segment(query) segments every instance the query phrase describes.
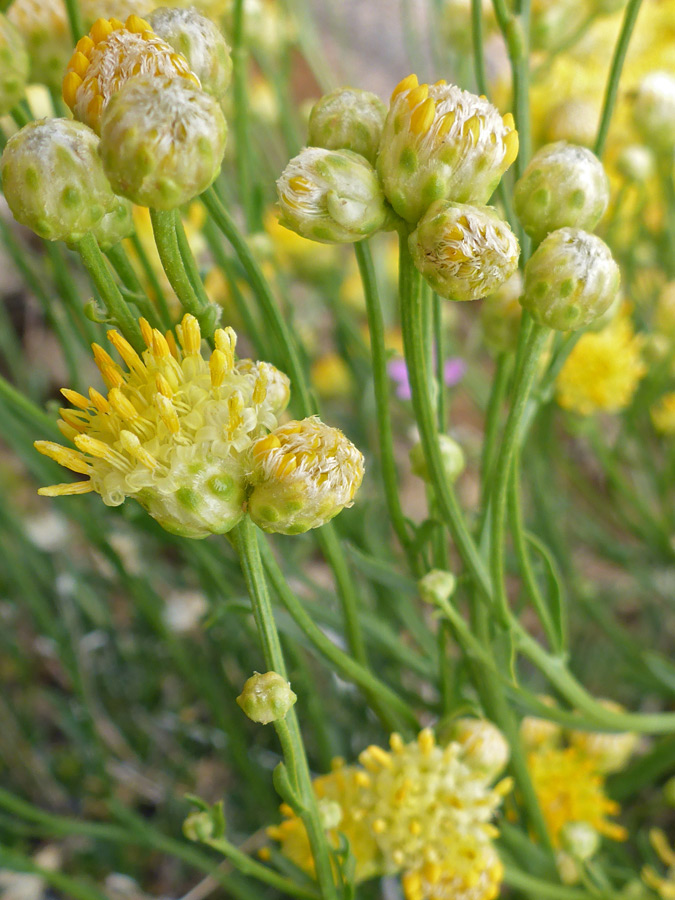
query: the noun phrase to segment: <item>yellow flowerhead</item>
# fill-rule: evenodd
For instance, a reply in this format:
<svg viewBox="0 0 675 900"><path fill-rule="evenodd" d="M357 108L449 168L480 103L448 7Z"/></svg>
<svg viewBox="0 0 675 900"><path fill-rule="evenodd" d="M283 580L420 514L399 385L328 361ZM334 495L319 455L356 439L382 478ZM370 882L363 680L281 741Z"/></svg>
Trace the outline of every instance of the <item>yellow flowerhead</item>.
<svg viewBox="0 0 675 900"><path fill-rule="evenodd" d="M377 165L387 198L400 217L415 225L434 200L445 199L463 203L485 204L497 186L503 174L517 157L518 137L510 112L503 117L487 100L442 81L432 85L420 84L414 74L401 81L392 94L389 111L383 129Z"/></svg>
<svg viewBox="0 0 675 900"><path fill-rule="evenodd" d="M675 434L675 392L671 392L661 397L659 401L651 408L650 413L653 424L656 430L663 434L668 435Z"/></svg>
<svg viewBox="0 0 675 900"><path fill-rule="evenodd" d="M199 79L190 69L185 58L153 32L148 22L136 15L130 15L124 24L117 19L100 19L95 22L88 35L80 39L70 60L63 83L63 98L77 119L84 122L99 134L101 115L112 97L133 76L145 74L169 78L182 77L200 87Z"/></svg>
<svg viewBox="0 0 675 900"><path fill-rule="evenodd" d="M248 508L252 519L265 531L289 534L301 533L324 524L351 504L364 476L363 455L338 429L325 425L316 416L299 421L291 421L256 442L251 449L252 471L251 479L253 486L249 499Z"/></svg>
<svg viewBox="0 0 675 900"><path fill-rule="evenodd" d="M458 868L456 856L446 862L437 863L428 863L416 870L403 874L402 883L406 900L493 900L499 896L504 872L503 866L493 846L489 844L478 849L475 856L468 854L461 860L466 864Z"/></svg>
<svg viewBox="0 0 675 900"><path fill-rule="evenodd" d="M167 531L195 539L229 531L244 515L248 452L252 443L275 425L289 398L288 379L267 362L235 361L236 334L229 328L215 331L216 348L207 360L202 357L200 328L195 318L186 314L179 329L180 350L170 331L164 335L141 319L141 328L147 347L141 357L117 331L109 331L108 338L130 371L125 371L102 347L93 344L94 358L107 388L106 396L91 388L87 397L65 388L62 392L75 409L61 409L60 431L76 446L75 450L47 441L36 441L36 449L72 471L89 476L88 480L42 488L39 493L50 496L98 492L107 506L118 506L129 496L141 504Z"/></svg>
<svg viewBox="0 0 675 900"><path fill-rule="evenodd" d="M658 893L662 900L675 900L675 853L669 844L665 834L659 829L651 829L650 834L650 841L661 861L669 868L665 877L659 875L652 867L648 866L643 869L642 875L646 884Z"/></svg>
<svg viewBox="0 0 675 900"><path fill-rule="evenodd" d="M528 767L554 847L560 847L561 830L569 823L585 823L601 834L613 840L625 840L628 834L624 828L608 820L608 816L617 814L620 810L619 805L607 797L604 790L604 777L597 769L595 762L575 747L560 748L548 746L543 746L528 756Z"/></svg>
<svg viewBox="0 0 675 900"><path fill-rule="evenodd" d="M582 335L566 361L556 381L558 403L564 408L584 415L590 415L596 412L617 412L629 405L640 381L647 370L642 358L643 338L635 334L630 320L625 314L619 316L602 331Z"/></svg>
<svg viewBox="0 0 675 900"><path fill-rule="evenodd" d="M619 771L625 767L633 753L638 741L638 734L631 732L605 732L571 731L568 735L569 742L586 756L593 761L597 770L604 774L608 774ZM616 712L624 711L622 705L606 700L601 700L602 705L607 709Z"/></svg>

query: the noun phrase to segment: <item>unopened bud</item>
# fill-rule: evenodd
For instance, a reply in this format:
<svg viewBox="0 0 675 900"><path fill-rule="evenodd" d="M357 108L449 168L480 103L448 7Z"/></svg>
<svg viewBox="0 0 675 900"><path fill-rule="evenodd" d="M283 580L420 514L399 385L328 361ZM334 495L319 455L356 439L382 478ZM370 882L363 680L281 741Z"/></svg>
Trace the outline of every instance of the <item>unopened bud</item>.
<svg viewBox="0 0 675 900"><path fill-rule="evenodd" d="M316 147L308 147L290 161L277 183L281 224L302 236L323 243L348 243L361 240L381 228L385 223L387 216L385 200L374 169L365 158L348 150L333 151Z"/></svg>
<svg viewBox="0 0 675 900"><path fill-rule="evenodd" d="M496 290L517 269L519 253L518 241L508 225L492 208L484 206L478 207L446 201L438 201L433 203L409 238L410 251L415 265L436 292L447 299L464 301L481 298Z"/></svg>
<svg viewBox="0 0 675 900"><path fill-rule="evenodd" d="M155 76L141 75L127 81L108 103L101 122L101 157L107 174L115 190L139 205L165 210L173 209L189 201L208 188L219 172L225 149L227 126L218 102L185 78L162 79Z"/></svg>
<svg viewBox="0 0 675 900"><path fill-rule="evenodd" d="M484 719L470 718L462 718L454 721L451 733L451 738L462 745L464 751L463 758L471 767L485 774L487 778L494 779L506 766L510 757L509 745L501 731L492 723Z"/></svg>
<svg viewBox="0 0 675 900"><path fill-rule="evenodd" d="M251 449L252 468L251 479L252 488L248 502L248 512L255 523L265 531L274 533L297 534L323 525L345 508L351 506L363 476L363 455L339 430L324 424L316 416L299 421L292 421L278 428L256 442Z"/></svg>
<svg viewBox="0 0 675 900"><path fill-rule="evenodd" d="M237 703L251 721L261 724L266 724L284 719L287 714L297 700L297 696L292 690L289 682L276 672L271 671L264 674L256 673L246 681L242 692L236 699Z"/></svg>
<svg viewBox="0 0 675 900"><path fill-rule="evenodd" d="M210 812L206 811L195 811L186 818L183 823L183 834L189 840L197 842L206 842L213 838L215 830L213 818Z"/></svg>
<svg viewBox="0 0 675 900"><path fill-rule="evenodd" d="M601 732L573 731L569 733L570 743L586 756L593 761L597 770L605 774L613 773L623 769L632 755L639 739L637 734L632 732ZM601 700L601 704L607 709L618 713L623 711L623 707L611 701Z"/></svg>
<svg viewBox="0 0 675 900"><path fill-rule="evenodd" d="M569 226L592 231L606 210L609 200L609 181L601 163L593 153L586 148L561 141L541 148L533 157L522 176L516 184L514 194L516 212L527 234L537 243L541 241L551 232L563 227Z"/></svg>
<svg viewBox="0 0 675 900"><path fill-rule="evenodd" d="M545 238L525 266L524 292L520 302L537 323L561 331L568 331L582 328L604 313L615 298L620 282L619 269L607 245L596 236L576 228L563 228L553 232Z"/></svg>
<svg viewBox="0 0 675 900"><path fill-rule="evenodd" d="M377 95L366 91L346 87L337 89L321 98L313 107L310 114L308 140L309 145L334 150L343 149L350 150L361 155L374 165L376 159L387 108Z"/></svg>
<svg viewBox="0 0 675 900"><path fill-rule="evenodd" d="M465 468L465 460L464 453L459 443L448 435L440 434L439 439L440 449L445 477L448 482L454 483ZM430 476L421 442L417 442L412 448L409 455L413 473L425 481L430 481Z"/></svg>
<svg viewBox="0 0 675 900"><path fill-rule="evenodd" d="M641 144L631 144L622 149L617 160L617 167L623 176L632 181L638 182L642 182L652 177L655 171L655 162L653 153L649 148Z"/></svg>
<svg viewBox="0 0 675 900"><path fill-rule="evenodd" d="M647 144L656 152L664 154L671 154L675 148L675 75L665 71L655 71L650 73L641 81L634 95L634 118L638 129L643 135Z"/></svg>
<svg viewBox="0 0 675 900"><path fill-rule="evenodd" d="M418 588L420 596L423 601L432 605L442 604L448 601L454 592L456 587L456 578L451 572L438 569L434 569L430 571L418 581Z"/></svg>
<svg viewBox="0 0 675 900"><path fill-rule="evenodd" d="M576 859L584 861L590 860L598 851L600 844L600 836L596 829L586 822L568 822L561 828L559 836L561 846Z"/></svg>

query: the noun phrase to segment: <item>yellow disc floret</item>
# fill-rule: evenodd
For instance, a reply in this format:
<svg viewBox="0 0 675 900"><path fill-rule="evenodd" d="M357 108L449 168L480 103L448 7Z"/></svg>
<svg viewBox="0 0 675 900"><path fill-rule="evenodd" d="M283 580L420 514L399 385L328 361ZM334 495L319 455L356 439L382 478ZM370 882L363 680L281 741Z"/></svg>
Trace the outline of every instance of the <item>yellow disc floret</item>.
<svg viewBox="0 0 675 900"><path fill-rule="evenodd" d="M185 57L156 35L147 21L136 15L130 15L124 24L116 18L96 20L88 35L80 39L70 60L63 83L63 98L77 119L86 123L98 133L102 114L112 96L133 76L145 74L167 77L183 77L200 87L199 79L190 69Z"/></svg>

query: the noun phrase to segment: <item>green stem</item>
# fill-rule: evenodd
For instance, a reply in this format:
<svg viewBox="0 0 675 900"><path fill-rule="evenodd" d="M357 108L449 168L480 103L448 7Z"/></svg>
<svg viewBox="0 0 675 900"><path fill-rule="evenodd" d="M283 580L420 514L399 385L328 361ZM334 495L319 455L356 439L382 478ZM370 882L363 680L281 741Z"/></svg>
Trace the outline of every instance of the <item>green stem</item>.
<svg viewBox="0 0 675 900"><path fill-rule="evenodd" d="M539 357L549 334L549 329L535 324L525 352L521 375L516 384L513 400L502 438L500 453L496 463L491 501L490 542L490 570L497 613L503 625L507 627L509 620L509 608L504 579L504 526L510 470L519 437L521 422L525 413L530 392L536 376Z"/></svg>
<svg viewBox="0 0 675 900"><path fill-rule="evenodd" d="M483 508L486 509L489 496L496 449L501 409L505 398L511 366L511 355L502 352L497 358L485 420L485 431L481 459L481 483Z"/></svg>
<svg viewBox="0 0 675 900"><path fill-rule="evenodd" d="M4 869L37 875L45 882L66 896L79 900L106 900L106 895L93 885L88 885L81 881L72 878L59 871L45 868L38 865L30 858L6 848L0 846L0 866Z"/></svg>
<svg viewBox="0 0 675 900"><path fill-rule="evenodd" d="M597 893L591 894L584 890L549 883L519 870L506 864L504 875L504 883L511 888L529 893L538 900L602 900Z"/></svg>
<svg viewBox="0 0 675 900"><path fill-rule="evenodd" d="M471 0L472 38L475 78L477 87L480 94L487 96L488 92L483 36L483 5L482 0Z"/></svg>
<svg viewBox="0 0 675 900"><path fill-rule="evenodd" d="M129 239L133 247L135 253L147 279L148 284L153 294L158 307L164 329L170 329L172 326L172 320L164 292L152 264L149 259L141 241L136 233Z"/></svg>
<svg viewBox="0 0 675 900"><path fill-rule="evenodd" d="M198 320L204 337L210 338L215 330L217 317L216 310L197 294L185 265L181 254L176 231L178 210L150 210L150 213L157 250L166 275L183 308Z"/></svg>
<svg viewBox="0 0 675 900"><path fill-rule="evenodd" d="M234 0L233 13L232 45L234 113L235 155L241 202L244 210L248 230L253 230L254 222L254 208L251 173L251 152L248 123L247 72L248 55L244 40L245 8L244 0Z"/></svg>
<svg viewBox="0 0 675 900"><path fill-rule="evenodd" d="M512 71L514 119L518 133L520 149L514 165L516 178L520 177L529 159L530 149L529 79L529 0L523 0L520 4L520 13L517 15L509 11L506 0L492 0L497 21L506 43Z"/></svg>
<svg viewBox="0 0 675 900"><path fill-rule="evenodd" d="M65 0L65 3L73 44L77 44L79 40L85 33L85 32L78 0Z"/></svg>
<svg viewBox="0 0 675 900"><path fill-rule="evenodd" d="M642 0L629 0L625 10L623 23L615 49L605 93L602 112L594 149L595 154L600 158L603 154L618 91L619 83L628 47L641 5Z"/></svg>
<svg viewBox="0 0 675 900"><path fill-rule="evenodd" d="M314 647L339 671L342 676L360 687L363 691L379 698L382 704L388 706L399 720L405 722L407 728L417 732L419 725L413 710L390 688L376 676L333 643L315 623L289 586L266 539L261 536L260 543L261 554L266 571L276 593L289 614ZM385 715L383 723L389 731L395 730L396 724L392 722L391 716Z"/></svg>
<svg viewBox="0 0 675 900"><path fill-rule="evenodd" d="M302 818L306 828L315 864L317 878L324 900L338 900L333 876L330 855L313 788L308 764L296 715L293 707L279 723L275 723L284 751L284 757L288 770L296 775L296 786L303 804ZM251 600L266 667L287 679L286 668L261 559L256 528L247 515L230 534L238 555Z"/></svg>
<svg viewBox="0 0 675 900"><path fill-rule="evenodd" d="M151 301L147 296L130 262L122 244L117 244L105 252L107 256L124 287L134 295L132 301L139 311L146 319L153 328L161 328L162 324Z"/></svg>
<svg viewBox="0 0 675 900"><path fill-rule="evenodd" d="M384 323L370 248L366 241L353 244L363 284L370 338L370 346L378 431L381 469L387 507L392 526L408 560L409 567L416 578L422 574L419 560L414 548L400 500L394 448L393 430L389 402L390 389L387 366Z"/></svg>
<svg viewBox="0 0 675 900"><path fill-rule="evenodd" d="M132 315L127 304L121 294L107 266L104 258L93 235L89 233L77 243L77 249L106 307L108 314L118 327L124 336L138 352L142 352L145 348L138 322Z"/></svg>

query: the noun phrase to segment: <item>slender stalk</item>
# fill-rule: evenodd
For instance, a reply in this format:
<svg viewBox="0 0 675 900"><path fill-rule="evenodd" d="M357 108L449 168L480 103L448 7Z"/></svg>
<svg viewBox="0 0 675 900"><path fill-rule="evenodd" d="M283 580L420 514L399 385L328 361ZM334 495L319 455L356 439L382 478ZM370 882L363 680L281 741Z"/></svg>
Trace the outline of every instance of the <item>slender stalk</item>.
<svg viewBox="0 0 675 900"><path fill-rule="evenodd" d="M290 774L295 774L295 786L300 796L303 807L301 815L307 831L315 864L317 880L324 900L338 900L333 876L329 850L320 818L307 760L295 710L291 709L283 720L275 724L284 752L284 759ZM247 515L231 533L232 542L238 553L243 573L249 592L266 666L286 678L286 668L261 559L256 528Z"/></svg>
<svg viewBox="0 0 675 900"><path fill-rule="evenodd" d="M516 178L520 177L529 159L530 149L529 79L529 0L523 0L519 5L519 14L515 15L509 11L506 0L493 0L493 5L498 23L506 43L512 71L514 117L519 139L520 149L514 165Z"/></svg>
<svg viewBox="0 0 675 900"><path fill-rule="evenodd" d="M397 694L376 676L333 643L315 623L289 586L265 538L261 534L260 549L265 569L274 589L285 608L296 624L321 655L335 666L342 676L357 685L365 692L378 697L382 706L389 707L399 722L403 721L408 729L418 730L419 725L414 712ZM397 725L387 713L384 717L383 725L390 731L395 730Z"/></svg>
<svg viewBox="0 0 675 900"><path fill-rule="evenodd" d="M73 44L76 44L85 33L82 17L78 0L65 0L67 15Z"/></svg>
<svg viewBox="0 0 675 900"><path fill-rule="evenodd" d="M353 244L363 284L369 330L373 380L375 395L381 469L388 513L394 531L406 555L410 569L416 577L420 577L421 569L401 504L398 488L398 478L394 450L393 430L389 402L390 386L387 371L384 324L371 253L366 240Z"/></svg>
<svg viewBox="0 0 675 900"><path fill-rule="evenodd" d="M472 40L475 78L477 87L480 94L487 96L488 92L483 36L483 7L482 0L471 0Z"/></svg>
<svg viewBox="0 0 675 900"><path fill-rule="evenodd" d="M151 210L150 213L157 250L166 275L183 308L197 318L204 336L210 339L216 326L217 312L196 291L182 257L176 232L178 211Z"/></svg>
<svg viewBox="0 0 675 900"><path fill-rule="evenodd" d="M642 0L629 0L625 10L623 23L615 49L607 83L600 122L593 152L600 158L603 153L616 100L621 75L625 58L634 27L641 7Z"/></svg>
<svg viewBox="0 0 675 900"><path fill-rule="evenodd" d="M521 423L527 407L527 402L536 376L539 357L549 334L549 329L534 324L532 333L525 352L521 375L516 385L512 404L505 427L498 459L496 463L491 501L490 540L490 570L497 613L503 625L507 626L509 622L509 609L504 580L504 525L510 469L519 436Z"/></svg>
<svg viewBox="0 0 675 900"><path fill-rule="evenodd" d="M132 301L139 311L154 328L161 328L162 324L155 308L145 291L136 274L121 243L106 251L106 255L125 288L134 294Z"/></svg>
<svg viewBox="0 0 675 900"><path fill-rule="evenodd" d="M161 286L156 273L148 257L141 241L136 233L129 239L140 264L142 267L155 300L157 304L164 328L169 329L172 325L172 320L162 286Z"/></svg>
<svg viewBox="0 0 675 900"><path fill-rule="evenodd" d="M511 365L511 357L505 353L501 353L497 358L485 420L485 430L481 458L481 482L483 507L486 508L490 492L491 478L494 466L497 443L500 415L505 396L508 383Z"/></svg>
<svg viewBox="0 0 675 900"><path fill-rule="evenodd" d="M604 897L609 900L608 895L604 894L590 893L582 889L553 884L516 869L512 866L505 865L504 881L507 886L528 893L538 900L600 900ZM612 898L616 895L612 894Z"/></svg>
<svg viewBox="0 0 675 900"><path fill-rule="evenodd" d="M245 0L234 0L233 11L232 44L234 110L235 155L241 202L244 210L248 230L252 229L254 224L254 209L251 174L251 152L248 123L247 72L248 56L245 40Z"/></svg>

